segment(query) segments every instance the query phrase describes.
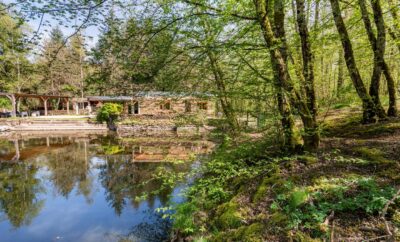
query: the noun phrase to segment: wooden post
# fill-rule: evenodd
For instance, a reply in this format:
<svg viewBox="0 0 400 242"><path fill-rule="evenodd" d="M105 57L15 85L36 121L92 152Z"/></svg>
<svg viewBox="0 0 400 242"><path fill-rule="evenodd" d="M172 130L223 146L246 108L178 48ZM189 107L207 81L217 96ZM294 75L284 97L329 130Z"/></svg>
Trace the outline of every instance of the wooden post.
<svg viewBox="0 0 400 242"><path fill-rule="evenodd" d="M16 140L18 139L14 140L15 151L15 155L12 159L12 161L19 161L20 157L20 152L18 140Z"/></svg>
<svg viewBox="0 0 400 242"><path fill-rule="evenodd" d="M45 98L41 97L42 100L44 105L45 112L45 116L48 116L48 109L47 104L48 98Z"/></svg>
<svg viewBox="0 0 400 242"><path fill-rule="evenodd" d="M20 112L20 97L16 97L15 99L16 105L16 111L19 112Z"/></svg>
<svg viewBox="0 0 400 242"><path fill-rule="evenodd" d="M70 105L69 98L66 98L67 102L66 101L67 109L67 113L69 116L70 112L69 107Z"/></svg>
<svg viewBox="0 0 400 242"><path fill-rule="evenodd" d="M124 115L128 115L129 113L129 109L128 111L129 107L128 102L123 102L123 113Z"/></svg>
<svg viewBox="0 0 400 242"><path fill-rule="evenodd" d="M9 94L11 95L6 95L7 98L9 98L12 104L12 111L11 115L12 117L16 117L17 110L16 109L16 99L14 94Z"/></svg>

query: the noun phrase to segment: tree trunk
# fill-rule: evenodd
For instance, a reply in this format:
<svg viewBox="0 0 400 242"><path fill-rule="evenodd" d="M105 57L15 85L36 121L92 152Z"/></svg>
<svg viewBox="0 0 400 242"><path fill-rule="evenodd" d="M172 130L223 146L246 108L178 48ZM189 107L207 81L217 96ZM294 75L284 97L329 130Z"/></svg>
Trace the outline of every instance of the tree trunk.
<svg viewBox="0 0 400 242"><path fill-rule="evenodd" d="M301 43L302 56L303 64L303 73L305 84L305 89L307 101L307 105L310 112L311 117L305 119L305 132L303 136L306 146L312 145L312 143L317 139L319 143L319 132L315 132L318 130L317 118L317 112L314 75L314 57L312 52L311 45L309 38L309 31L308 31L304 0L296 0L297 16L297 20L299 32ZM312 118L312 121L307 120Z"/></svg>
<svg viewBox="0 0 400 242"><path fill-rule="evenodd" d="M393 0L388 0L389 6L389 11L393 19L394 24L392 26L388 26L389 34L395 43L399 51L400 51L400 24L398 14L398 8L397 4L394 3Z"/></svg>
<svg viewBox="0 0 400 242"><path fill-rule="evenodd" d="M214 54L211 50L208 50L207 53L211 66L212 71L214 75L214 77L215 83L219 93L219 97L221 105L222 110L227 120L227 121L231 128L231 133L233 136L237 136L240 131L240 127L239 123L235 114L231 103L228 98L225 84L224 79L224 75L221 68L220 67Z"/></svg>
<svg viewBox="0 0 400 242"><path fill-rule="evenodd" d="M279 77L275 75L275 83L277 99L278 107L279 112L281 116L281 123L283 131L283 139L282 146L284 150L293 151L300 145L300 143L296 136L295 124L294 121L291 108L288 102L283 89L279 84ZM282 44L281 50L283 55L284 60L287 66L289 56L285 34L285 25L284 27L285 20L284 3L281 1L274 1L274 30L275 34Z"/></svg>
<svg viewBox="0 0 400 242"><path fill-rule="evenodd" d="M343 52L342 48L339 52L338 67L338 72L337 87L337 91L336 96L339 98L341 96L341 92L343 88L344 82L344 61Z"/></svg>
<svg viewBox="0 0 400 242"><path fill-rule="evenodd" d="M377 28L378 32L378 39L375 35L373 31L371 22L369 18L369 14L364 0L358 0L358 4L359 4L364 24L368 37L371 46L374 54L373 71L371 78L371 81L369 93L376 107L379 118L384 119L387 117L381 103L379 95L380 83L382 72L382 66L385 48L385 36L382 37L381 21L376 21ZM385 31L383 27L383 35L385 35Z"/></svg>
<svg viewBox="0 0 400 242"><path fill-rule="evenodd" d="M370 95L374 100L379 113L380 118L386 118L385 112L380 102L379 97L379 85L381 77L382 71L386 79L389 92L389 103L388 116L397 116L396 99L396 93L394 80L392 76L389 68L384 58L385 53L386 41L386 36L385 25L381 7L379 0L371 1L374 17L375 24L377 29L377 36L375 36L369 17L369 14L364 0L359 0L360 10L361 8L362 17L368 36L370 43L374 53L374 69L373 74L371 80Z"/></svg>
<svg viewBox="0 0 400 242"><path fill-rule="evenodd" d="M285 47L281 41L275 36L268 15L267 1L263 0L254 0L254 4L256 9L259 24L260 24L265 42L270 52L271 63L273 64L273 68L274 74L277 78L278 82L277 84L285 91L291 105L297 109L301 117L305 131L308 135L306 140L304 140L304 148L307 150L312 151L317 149L319 145L319 135L309 135L312 134L318 134L317 124L314 123L313 114L309 109L306 101L302 100L302 95L295 89L286 65L284 55L280 49L285 48Z"/></svg>
<svg viewBox="0 0 400 242"><path fill-rule="evenodd" d="M387 113L387 115L391 117L395 117L398 115L397 104L397 96L396 91L395 82L391 74L390 69L386 62L384 62L383 71L384 74L387 81L388 90L389 96L389 107Z"/></svg>
<svg viewBox="0 0 400 242"><path fill-rule="evenodd" d="M337 28L341 41L343 49L345 60L351 79L356 90L358 95L362 101L363 105L363 123L371 123L376 122L376 117L377 113L375 105L367 91L360 74L355 59L352 45L348 34L347 29L343 20L339 3L339 0L330 0L333 15L335 24Z"/></svg>

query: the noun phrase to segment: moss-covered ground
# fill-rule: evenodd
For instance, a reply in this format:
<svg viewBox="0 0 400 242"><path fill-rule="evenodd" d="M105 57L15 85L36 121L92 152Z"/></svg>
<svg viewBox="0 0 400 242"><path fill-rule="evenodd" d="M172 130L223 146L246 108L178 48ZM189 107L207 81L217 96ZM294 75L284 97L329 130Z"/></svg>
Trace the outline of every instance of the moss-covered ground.
<svg viewBox="0 0 400 242"><path fill-rule="evenodd" d="M397 197L400 186L400 118L369 125L361 125L358 117L343 115L334 119L325 120L322 129L323 138L320 150L314 154L285 155L275 146L273 141L263 140L234 143L227 138L206 163L197 172L202 174L187 192L188 201L176 207L174 227L175 237L190 241L393 241L400 240L400 201Z"/></svg>

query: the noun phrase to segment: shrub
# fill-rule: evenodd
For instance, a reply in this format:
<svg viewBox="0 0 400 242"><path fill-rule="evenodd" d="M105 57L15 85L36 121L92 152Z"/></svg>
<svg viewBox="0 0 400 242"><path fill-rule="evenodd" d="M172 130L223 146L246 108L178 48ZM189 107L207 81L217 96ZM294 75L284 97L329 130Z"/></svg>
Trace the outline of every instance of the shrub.
<svg viewBox="0 0 400 242"><path fill-rule="evenodd" d="M106 103L99 109L97 113L96 120L101 123L106 122L109 128L111 129L115 129L114 124L114 122L118 119L122 112L123 108L121 104L111 103Z"/></svg>

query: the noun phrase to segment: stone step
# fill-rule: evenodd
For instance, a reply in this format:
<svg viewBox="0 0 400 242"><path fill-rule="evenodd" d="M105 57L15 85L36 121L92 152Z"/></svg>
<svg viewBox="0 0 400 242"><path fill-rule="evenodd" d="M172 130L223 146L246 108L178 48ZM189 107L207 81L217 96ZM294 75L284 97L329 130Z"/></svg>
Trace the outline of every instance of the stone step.
<svg viewBox="0 0 400 242"><path fill-rule="evenodd" d="M46 124L28 124L24 123L26 124L20 124L15 126L92 126L97 124L50 124L52 123Z"/></svg>
<svg viewBox="0 0 400 242"><path fill-rule="evenodd" d="M52 127L46 126L30 126L32 127L27 126L25 127L21 126L17 126L12 129L15 131L36 131L41 130L45 131L50 130L107 130L107 127L105 126L87 126L83 127L73 126L58 126L60 127L54 126L50 126Z"/></svg>

